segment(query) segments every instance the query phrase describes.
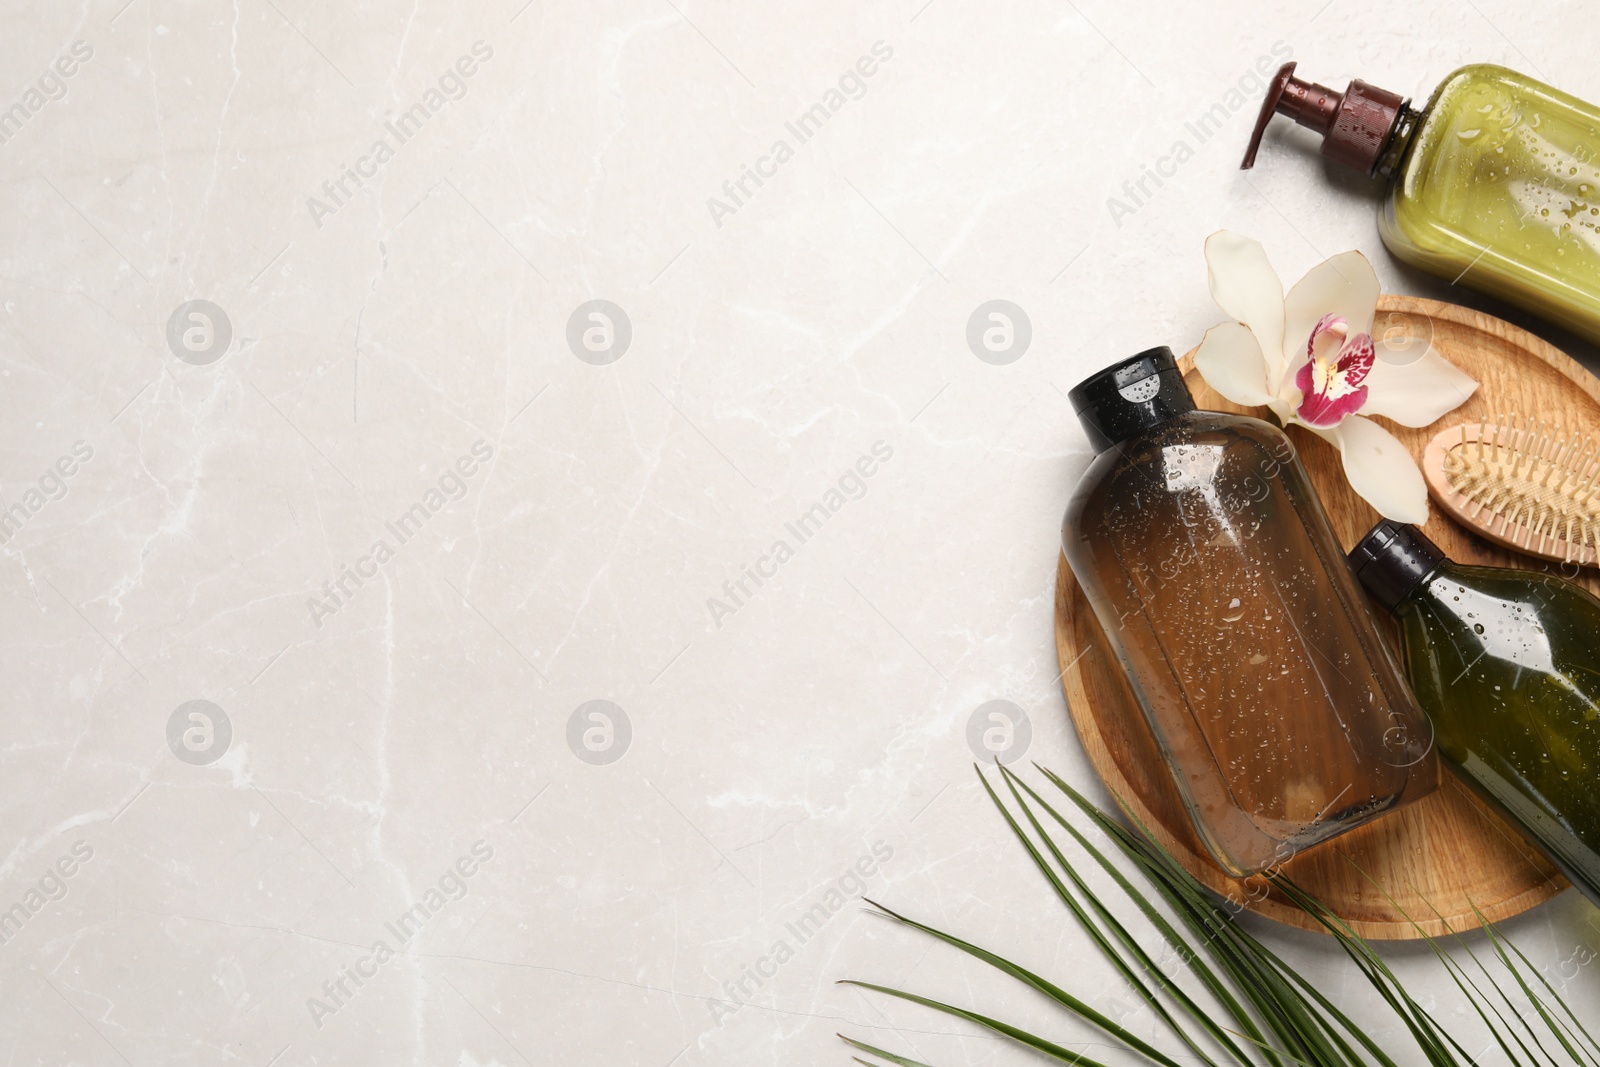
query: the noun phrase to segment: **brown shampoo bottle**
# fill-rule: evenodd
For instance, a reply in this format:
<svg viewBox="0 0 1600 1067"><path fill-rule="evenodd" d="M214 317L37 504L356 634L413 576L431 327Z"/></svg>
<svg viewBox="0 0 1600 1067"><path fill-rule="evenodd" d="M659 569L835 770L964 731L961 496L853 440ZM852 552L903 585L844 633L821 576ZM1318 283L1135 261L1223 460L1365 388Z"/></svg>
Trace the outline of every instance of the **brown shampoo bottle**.
<svg viewBox="0 0 1600 1067"><path fill-rule="evenodd" d="M1380 635L1291 442L1283 431L1263 420L1197 409L1169 349L1155 348L1118 363L1080 383L1070 397L1097 454L1068 505L1063 526L1063 548L1165 757L1200 838L1224 870L1236 877L1258 872L1430 791L1438 781L1429 728Z"/></svg>

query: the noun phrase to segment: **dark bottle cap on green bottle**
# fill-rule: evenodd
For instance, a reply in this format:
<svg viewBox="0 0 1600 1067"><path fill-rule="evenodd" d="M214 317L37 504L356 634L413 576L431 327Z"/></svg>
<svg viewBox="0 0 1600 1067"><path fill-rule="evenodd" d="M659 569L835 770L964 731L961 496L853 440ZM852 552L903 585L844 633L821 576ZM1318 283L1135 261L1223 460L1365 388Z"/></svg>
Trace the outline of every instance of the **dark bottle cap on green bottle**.
<svg viewBox="0 0 1600 1067"><path fill-rule="evenodd" d="M1098 453L1184 413L1195 410L1195 404L1170 348L1162 346L1146 350L1112 365L1082 381L1069 392L1069 399L1094 449Z"/></svg>
<svg viewBox="0 0 1600 1067"><path fill-rule="evenodd" d="M1447 557L1432 541L1412 525L1382 520L1349 552L1348 561L1360 582L1384 609L1392 612Z"/></svg>
<svg viewBox="0 0 1600 1067"><path fill-rule="evenodd" d="M1270 83L1240 169L1252 168L1266 126L1275 113L1285 115L1300 125L1317 131L1323 138L1321 151L1327 158L1370 175L1376 170L1383 151L1409 102L1399 95L1357 79L1352 81L1343 93L1294 77L1295 61L1284 64Z"/></svg>

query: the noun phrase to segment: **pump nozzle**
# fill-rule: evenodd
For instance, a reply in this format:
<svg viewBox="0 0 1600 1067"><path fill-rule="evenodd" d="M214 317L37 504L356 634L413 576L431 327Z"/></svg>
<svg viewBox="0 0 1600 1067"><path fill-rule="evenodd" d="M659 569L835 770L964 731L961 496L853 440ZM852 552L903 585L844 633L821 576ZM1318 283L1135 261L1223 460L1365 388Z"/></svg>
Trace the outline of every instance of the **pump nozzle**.
<svg viewBox="0 0 1600 1067"><path fill-rule="evenodd" d="M1252 168L1266 126L1275 113L1286 115L1300 125L1321 133L1323 155L1370 175L1374 171L1399 118L1409 102L1398 95L1355 79L1343 93L1293 77L1297 64L1293 61L1283 64L1270 83L1240 169Z"/></svg>

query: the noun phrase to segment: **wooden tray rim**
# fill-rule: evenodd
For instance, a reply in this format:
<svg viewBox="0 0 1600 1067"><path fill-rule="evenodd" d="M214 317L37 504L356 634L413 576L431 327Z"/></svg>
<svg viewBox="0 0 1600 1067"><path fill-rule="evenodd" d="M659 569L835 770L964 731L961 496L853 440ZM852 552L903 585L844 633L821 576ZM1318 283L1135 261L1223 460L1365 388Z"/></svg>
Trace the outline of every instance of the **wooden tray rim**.
<svg viewBox="0 0 1600 1067"><path fill-rule="evenodd" d="M1062 687L1070 715L1090 763L1106 788L1152 831L1157 840L1206 886L1221 896L1244 900L1243 908L1292 927L1327 934L1326 930L1311 916L1276 896L1239 891L1248 883L1227 877L1211 860L1172 835L1131 788L1104 743L1076 667L1080 650L1069 641L1068 588L1073 579L1064 554L1058 554L1055 624ZM1482 332L1494 333L1553 368L1600 407L1600 380L1553 344L1517 326L1471 308L1420 297L1384 293L1377 303L1378 312L1396 312L1452 322ZM1372 940L1414 940L1478 927L1476 916L1469 912L1404 921L1350 920L1351 929ZM1515 916L1557 895L1570 884L1557 874L1521 893L1479 908L1486 919L1496 922ZM1178 360L1180 372L1187 375L1192 368L1196 345ZM1466 789L1447 774L1441 788Z"/></svg>

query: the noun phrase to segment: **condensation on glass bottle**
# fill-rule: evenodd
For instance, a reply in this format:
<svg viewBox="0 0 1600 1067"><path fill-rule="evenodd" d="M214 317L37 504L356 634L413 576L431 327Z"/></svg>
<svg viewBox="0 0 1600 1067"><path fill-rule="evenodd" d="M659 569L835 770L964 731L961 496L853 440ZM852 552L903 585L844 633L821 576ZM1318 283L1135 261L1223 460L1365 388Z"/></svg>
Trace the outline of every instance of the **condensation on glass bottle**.
<svg viewBox="0 0 1600 1067"><path fill-rule="evenodd" d="M1096 454L1072 498L1063 522L1063 549L1173 775L1199 838L1224 870L1237 877L1259 872L1427 793L1438 781L1430 733L1378 631L1294 448L1282 430L1259 419L1197 409L1169 349L1157 347L1122 361L1082 382L1069 395Z"/></svg>
<svg viewBox="0 0 1600 1067"><path fill-rule="evenodd" d="M1275 112L1321 133L1323 156L1391 183L1380 217L1380 235L1395 257L1439 276L1526 308L1600 344L1600 108L1516 71L1489 64L1469 65L1448 75L1421 109L1392 92L1355 79L1343 93L1293 77L1294 62L1279 70L1265 99L1243 166L1252 166L1263 130Z"/></svg>
<svg viewBox="0 0 1600 1067"><path fill-rule="evenodd" d="M1400 622L1406 670L1419 703L1432 719L1443 760L1541 849L1586 896L1600 905L1600 799L1594 791L1600 760L1600 598L1555 574L1455 564L1416 528L1385 521L1378 524L1349 554L1362 585Z"/></svg>

